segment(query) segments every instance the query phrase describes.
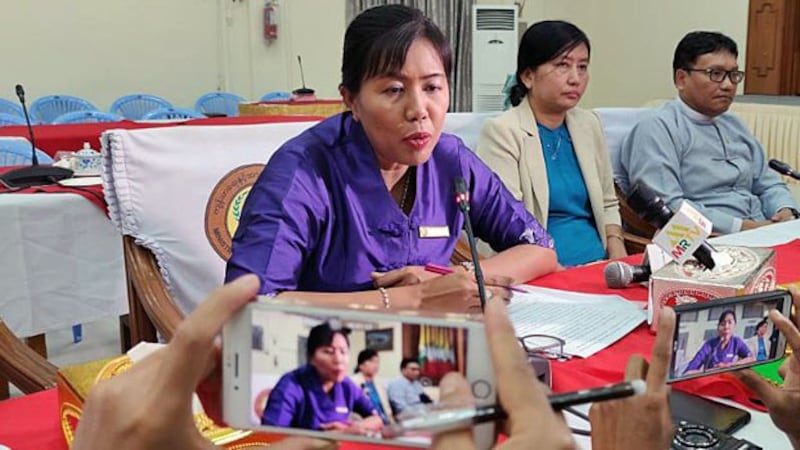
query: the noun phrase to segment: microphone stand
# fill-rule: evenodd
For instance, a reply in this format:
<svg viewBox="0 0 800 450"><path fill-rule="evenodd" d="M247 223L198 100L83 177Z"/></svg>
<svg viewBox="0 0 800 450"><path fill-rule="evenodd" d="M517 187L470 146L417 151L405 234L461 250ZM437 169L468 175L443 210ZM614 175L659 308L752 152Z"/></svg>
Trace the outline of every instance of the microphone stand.
<svg viewBox="0 0 800 450"><path fill-rule="evenodd" d="M485 283L480 264L474 235L469 214L470 209L469 198L469 192L462 177L456 177L455 181L456 201L464 217L464 227L466 232L474 269L474 274L478 289L482 312L484 310L487 300Z"/></svg>
<svg viewBox="0 0 800 450"><path fill-rule="evenodd" d="M0 176L0 183L11 189L25 188L34 186L54 184L63 179L69 178L73 176L73 171L68 169L48 165L44 166L39 165L31 122L29 116L25 101L25 94L22 85L16 85L16 93L23 108L30 139L32 156L31 160L32 164L29 166L9 171Z"/></svg>

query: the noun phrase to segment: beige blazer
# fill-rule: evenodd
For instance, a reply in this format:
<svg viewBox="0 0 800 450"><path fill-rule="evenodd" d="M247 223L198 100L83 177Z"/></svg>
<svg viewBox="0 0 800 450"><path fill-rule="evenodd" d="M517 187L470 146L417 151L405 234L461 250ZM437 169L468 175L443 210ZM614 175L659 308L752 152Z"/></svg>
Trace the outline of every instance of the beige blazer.
<svg viewBox="0 0 800 450"><path fill-rule="evenodd" d="M383 409L390 421L394 424L394 420L392 411L384 385L379 380L375 379L373 384L375 385ZM354 382L358 387L364 390L362 386L365 382L363 374L357 371L354 375L349 376L350 380Z"/></svg>
<svg viewBox="0 0 800 450"><path fill-rule="evenodd" d="M524 203L526 208L546 229L549 209L549 187L541 142L533 112L527 101L523 102L497 117L487 119L484 123L476 150L481 159L498 175L512 194ZM576 156L587 188L592 211L604 248L607 248L605 226L611 224L621 225L618 201L615 193L612 169L600 120L593 112L574 107L566 113L566 125L571 137Z"/></svg>

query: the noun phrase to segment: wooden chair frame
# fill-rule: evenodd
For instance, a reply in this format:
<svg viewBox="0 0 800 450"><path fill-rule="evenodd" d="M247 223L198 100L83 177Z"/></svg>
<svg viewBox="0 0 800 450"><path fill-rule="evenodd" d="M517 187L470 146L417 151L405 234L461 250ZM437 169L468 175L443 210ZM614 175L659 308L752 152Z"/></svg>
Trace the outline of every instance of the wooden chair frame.
<svg viewBox="0 0 800 450"><path fill-rule="evenodd" d="M0 389L1 393L8 397L8 390L6 380L10 382L26 394L41 391L55 387L56 383L57 367L52 364L43 356L38 353L19 338L0 319L0 381L3 385Z"/></svg>
<svg viewBox="0 0 800 450"><path fill-rule="evenodd" d="M154 254L147 249L136 244L134 238L130 236L123 236L123 243L128 289L130 342L132 346L142 341L157 342L159 333L167 342L171 339L184 316L171 298L161 274Z"/></svg>

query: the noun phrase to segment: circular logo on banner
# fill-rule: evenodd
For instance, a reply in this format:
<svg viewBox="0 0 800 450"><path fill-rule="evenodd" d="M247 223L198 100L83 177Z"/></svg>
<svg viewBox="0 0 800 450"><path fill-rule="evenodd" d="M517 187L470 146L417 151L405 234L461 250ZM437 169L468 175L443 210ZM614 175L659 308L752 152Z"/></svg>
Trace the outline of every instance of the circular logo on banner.
<svg viewBox="0 0 800 450"><path fill-rule="evenodd" d="M213 189L209 197L205 213L205 230L206 236L212 248L223 260L227 261L231 254L231 244L232 238L238 226L243 206L250 190L263 169L264 164L252 164L235 168L222 177Z"/></svg>

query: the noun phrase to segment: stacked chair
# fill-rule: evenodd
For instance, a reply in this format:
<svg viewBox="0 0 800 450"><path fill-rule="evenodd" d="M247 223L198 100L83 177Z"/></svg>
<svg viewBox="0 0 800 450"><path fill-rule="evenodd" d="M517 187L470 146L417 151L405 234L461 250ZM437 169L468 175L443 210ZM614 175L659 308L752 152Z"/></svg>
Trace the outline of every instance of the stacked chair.
<svg viewBox="0 0 800 450"><path fill-rule="evenodd" d="M97 107L87 100L78 97L66 95L50 95L38 99L31 104L29 113L33 122L44 124L50 124L57 118L67 113L79 111L100 111Z"/></svg>
<svg viewBox="0 0 800 450"><path fill-rule="evenodd" d="M196 111L209 117L216 117L221 116L234 117L238 116L238 104L245 101L243 97L233 94L225 92L213 92L202 95L196 102L195 107Z"/></svg>
<svg viewBox="0 0 800 450"><path fill-rule="evenodd" d="M167 107L169 108L159 108L145 115L142 119L145 120L184 119L203 118L206 116L190 109L183 108Z"/></svg>
<svg viewBox="0 0 800 450"><path fill-rule="evenodd" d="M146 94L132 94L121 97L112 103L110 108L110 112L130 120L141 120L148 114L156 110L164 108L170 108L174 106L165 99L154 95Z"/></svg>

